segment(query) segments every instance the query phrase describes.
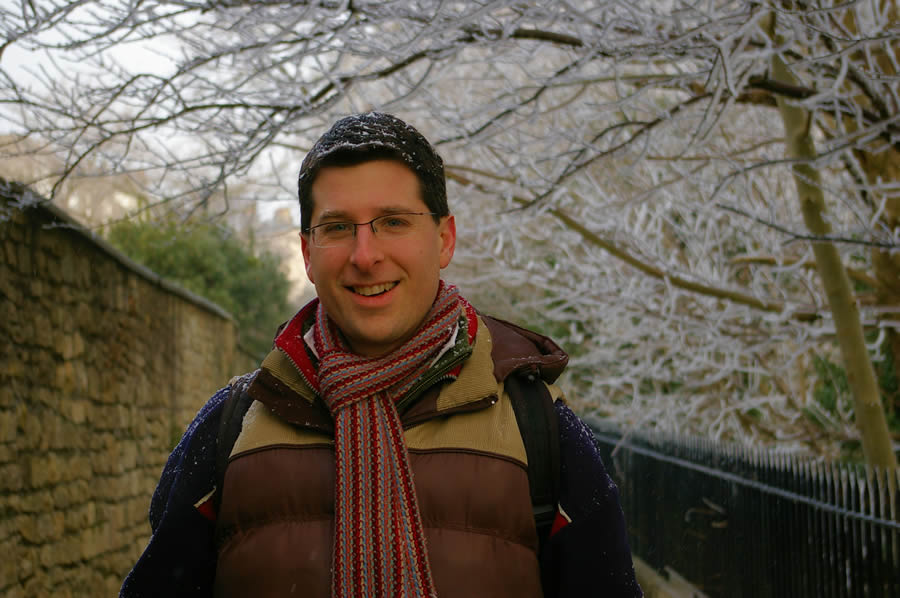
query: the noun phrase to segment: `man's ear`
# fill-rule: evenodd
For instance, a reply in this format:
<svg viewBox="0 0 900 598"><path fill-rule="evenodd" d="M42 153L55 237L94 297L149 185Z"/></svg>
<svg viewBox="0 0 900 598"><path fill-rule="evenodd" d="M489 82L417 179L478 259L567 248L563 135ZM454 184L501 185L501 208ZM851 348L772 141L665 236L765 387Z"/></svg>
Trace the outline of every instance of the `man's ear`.
<svg viewBox="0 0 900 598"><path fill-rule="evenodd" d="M312 272L309 250L309 233L301 233L301 249L305 265L305 269L307 277L312 284L315 284Z"/></svg>
<svg viewBox="0 0 900 598"><path fill-rule="evenodd" d="M454 216L451 214L442 218L438 226L440 241L440 268L442 269L447 267L451 261L455 250L456 235L455 220Z"/></svg>

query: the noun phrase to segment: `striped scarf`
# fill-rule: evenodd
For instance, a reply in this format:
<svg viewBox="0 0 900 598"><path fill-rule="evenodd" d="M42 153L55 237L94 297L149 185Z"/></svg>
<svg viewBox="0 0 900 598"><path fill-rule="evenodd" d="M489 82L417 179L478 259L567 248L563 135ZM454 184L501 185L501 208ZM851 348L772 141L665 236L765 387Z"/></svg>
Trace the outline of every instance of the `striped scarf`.
<svg viewBox="0 0 900 598"><path fill-rule="evenodd" d="M332 596L401 597L428 597L436 595L403 430L395 404L427 370L447 342L462 312L461 301L456 287L441 282L436 299L416 335L388 356L369 358L351 353L337 335L320 302L316 315L313 334L314 345L319 357L318 376L321 392L335 422L336 495L335 531L333 551Z"/></svg>

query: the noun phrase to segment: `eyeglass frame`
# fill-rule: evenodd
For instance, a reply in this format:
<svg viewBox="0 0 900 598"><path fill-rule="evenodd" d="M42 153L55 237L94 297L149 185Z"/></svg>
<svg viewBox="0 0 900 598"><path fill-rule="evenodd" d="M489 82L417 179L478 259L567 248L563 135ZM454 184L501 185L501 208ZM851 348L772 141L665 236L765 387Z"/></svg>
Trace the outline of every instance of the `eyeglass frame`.
<svg viewBox="0 0 900 598"><path fill-rule="evenodd" d="M319 245L315 240L314 229L336 224L351 225L354 227L351 239L355 240L357 237L357 231L358 227L368 225L376 239L383 239L383 237L379 237L373 222L381 219L399 216L408 216L412 215L419 216L439 216L438 212L397 212L393 213L383 214L365 222L340 221L340 220L325 222L309 227L304 231L300 231L300 236L307 235L314 246L321 249L323 248L342 247L341 243L326 245Z"/></svg>

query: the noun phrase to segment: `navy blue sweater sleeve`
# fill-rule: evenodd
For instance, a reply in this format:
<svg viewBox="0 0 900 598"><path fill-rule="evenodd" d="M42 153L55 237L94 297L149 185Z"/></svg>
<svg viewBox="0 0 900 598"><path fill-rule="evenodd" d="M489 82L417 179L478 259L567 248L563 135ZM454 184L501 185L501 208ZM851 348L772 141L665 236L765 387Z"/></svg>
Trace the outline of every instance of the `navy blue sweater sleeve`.
<svg viewBox="0 0 900 598"><path fill-rule="evenodd" d="M151 501L149 514L152 536L141 556L124 581L119 598L138 598L164 596L193 596L203 598L211 595L215 571L214 523L198 512L194 505L212 490L215 484L216 442L222 406L228 391L227 387L217 392L200 410L169 457Z"/></svg>
<svg viewBox="0 0 900 598"><path fill-rule="evenodd" d="M560 447L560 487L559 492L560 514L557 519L564 526L554 530L542 555L542 569L546 598L600 597L631 598L643 596L636 580L628 541L623 512L620 505L617 487L606 471L592 433L588 427L560 400L555 404L559 423Z"/></svg>

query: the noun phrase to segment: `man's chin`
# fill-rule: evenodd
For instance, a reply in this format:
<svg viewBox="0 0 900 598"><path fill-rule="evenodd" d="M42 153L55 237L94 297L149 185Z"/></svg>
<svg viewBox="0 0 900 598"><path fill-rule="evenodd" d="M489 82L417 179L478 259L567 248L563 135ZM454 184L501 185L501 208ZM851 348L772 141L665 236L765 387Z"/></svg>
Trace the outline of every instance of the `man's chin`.
<svg viewBox="0 0 900 598"><path fill-rule="evenodd" d="M413 334L399 334L393 331L374 335L370 329L363 334L354 335L352 338L345 334L350 347L353 352L371 358L382 357L392 352L404 344Z"/></svg>

